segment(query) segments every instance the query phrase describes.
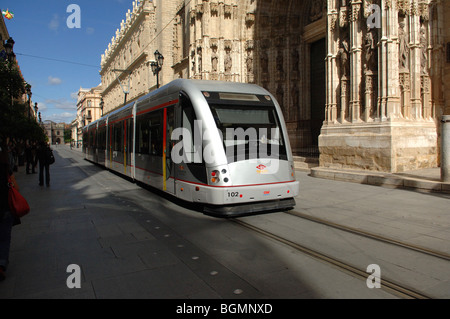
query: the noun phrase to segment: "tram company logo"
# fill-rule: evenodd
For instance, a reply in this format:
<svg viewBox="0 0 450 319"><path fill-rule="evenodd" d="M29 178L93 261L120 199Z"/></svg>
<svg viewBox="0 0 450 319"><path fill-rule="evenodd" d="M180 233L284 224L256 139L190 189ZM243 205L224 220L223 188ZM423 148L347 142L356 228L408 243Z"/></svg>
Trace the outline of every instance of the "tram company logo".
<svg viewBox="0 0 450 319"><path fill-rule="evenodd" d="M262 164L261 164L256 167L257 169L257 173L259 174L263 174L268 173L267 166L266 166Z"/></svg>

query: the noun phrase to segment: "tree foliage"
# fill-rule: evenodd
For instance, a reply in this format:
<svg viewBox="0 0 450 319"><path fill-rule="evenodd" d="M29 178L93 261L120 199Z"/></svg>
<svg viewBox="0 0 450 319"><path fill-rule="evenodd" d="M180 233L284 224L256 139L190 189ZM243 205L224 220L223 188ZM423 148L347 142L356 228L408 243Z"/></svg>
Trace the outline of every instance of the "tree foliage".
<svg viewBox="0 0 450 319"><path fill-rule="evenodd" d="M5 138L7 137L19 139L27 139L39 141L45 140L45 134L40 125L36 122L34 118L28 119L28 109L26 104L18 103L17 101L25 92L25 84L22 76L15 62L10 62L5 60L0 62L0 137Z"/></svg>

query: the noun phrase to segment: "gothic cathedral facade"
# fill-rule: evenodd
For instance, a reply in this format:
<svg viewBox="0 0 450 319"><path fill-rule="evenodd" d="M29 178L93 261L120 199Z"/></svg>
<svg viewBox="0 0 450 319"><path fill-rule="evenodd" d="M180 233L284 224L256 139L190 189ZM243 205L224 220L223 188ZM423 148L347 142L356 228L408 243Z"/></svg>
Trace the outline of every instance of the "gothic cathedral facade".
<svg viewBox="0 0 450 319"><path fill-rule="evenodd" d="M326 167L374 170L388 172L398 172L421 168L435 167L439 165L440 115L450 114L450 90L444 86L450 82L450 1L441 0L175 0L136 0L102 57L101 67L102 87L106 113L138 98L156 88L156 79L150 68L156 49L164 55L164 64L158 79L163 85L177 78L216 80L255 83L269 90L277 99L282 107L294 155L320 157L320 165Z"/></svg>

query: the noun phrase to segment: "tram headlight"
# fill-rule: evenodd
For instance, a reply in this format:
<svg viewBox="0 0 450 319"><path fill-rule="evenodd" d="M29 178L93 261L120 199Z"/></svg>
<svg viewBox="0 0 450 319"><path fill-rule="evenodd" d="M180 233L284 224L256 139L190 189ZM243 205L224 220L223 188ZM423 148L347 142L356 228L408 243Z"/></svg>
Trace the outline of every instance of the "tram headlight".
<svg viewBox="0 0 450 319"><path fill-rule="evenodd" d="M211 172L211 182L214 183L218 183L220 180L220 176L219 178L220 172L217 170L215 170Z"/></svg>

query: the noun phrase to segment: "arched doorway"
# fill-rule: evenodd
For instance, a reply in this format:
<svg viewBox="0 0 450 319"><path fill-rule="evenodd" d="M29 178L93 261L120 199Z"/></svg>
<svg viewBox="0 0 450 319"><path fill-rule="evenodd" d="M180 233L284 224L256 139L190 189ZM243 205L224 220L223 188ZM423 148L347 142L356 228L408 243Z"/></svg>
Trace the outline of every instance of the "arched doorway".
<svg viewBox="0 0 450 319"><path fill-rule="evenodd" d="M291 146L294 154L309 157L318 157L318 138L325 116L326 92L326 73L325 69L326 41L326 0L305 1L301 0L259 0L255 14L255 41L254 81L274 94L282 107L289 134Z"/></svg>

